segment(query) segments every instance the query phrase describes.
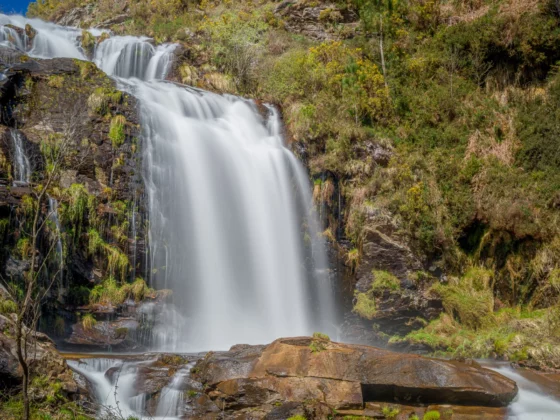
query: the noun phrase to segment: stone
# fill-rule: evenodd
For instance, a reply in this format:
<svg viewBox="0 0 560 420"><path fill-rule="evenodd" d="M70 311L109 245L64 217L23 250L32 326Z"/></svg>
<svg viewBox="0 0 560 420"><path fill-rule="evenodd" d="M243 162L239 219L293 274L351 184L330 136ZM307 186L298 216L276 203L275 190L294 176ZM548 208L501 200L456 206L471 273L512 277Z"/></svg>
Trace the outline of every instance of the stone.
<svg viewBox="0 0 560 420"><path fill-rule="evenodd" d="M351 38L356 34L358 25L358 14L350 7L342 7L336 4L328 2L284 1L275 8L274 12L278 19L284 22L284 26L288 31L303 34L315 40L330 40Z"/></svg>
<svg viewBox="0 0 560 420"><path fill-rule="evenodd" d="M36 332L30 334L28 347L34 350L28 361L30 368L34 375L46 376L51 381L57 380L61 383L63 392L71 399L77 397L78 389L78 384L74 381L72 372L68 367L65 361L58 353L52 341L44 334ZM6 316L0 314L0 389L12 389L20 387L23 378L23 374L17 359L15 333L15 320Z"/></svg>
<svg viewBox="0 0 560 420"><path fill-rule="evenodd" d="M72 334L65 342L72 345L90 349L95 349L113 347L111 348L125 347L130 350L138 346L132 338L130 332L138 329L138 323L135 319L122 317L114 321L99 321L89 329L85 328L80 321L72 325Z"/></svg>
<svg viewBox="0 0 560 420"><path fill-rule="evenodd" d="M236 347L227 352L210 353L196 365L196 378L204 384L206 393L218 406L228 410L239 410L273 403L315 401L322 403L333 409L363 409L365 401L385 401L417 404L446 403L496 407L506 406L517 394L517 386L515 382L499 374L474 364L467 364L456 361L446 361L409 354L402 354L368 346L344 344L321 340L323 350L313 352L310 347L313 342L319 340L310 337L280 338L268 346Z"/></svg>

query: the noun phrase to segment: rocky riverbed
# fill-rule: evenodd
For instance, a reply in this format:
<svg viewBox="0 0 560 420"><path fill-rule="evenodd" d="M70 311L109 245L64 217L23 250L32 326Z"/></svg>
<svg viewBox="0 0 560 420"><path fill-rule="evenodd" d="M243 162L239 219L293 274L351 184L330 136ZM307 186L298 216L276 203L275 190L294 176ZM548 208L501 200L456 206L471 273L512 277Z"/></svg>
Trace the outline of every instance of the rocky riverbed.
<svg viewBox="0 0 560 420"><path fill-rule="evenodd" d="M70 366L76 371L83 388L107 410L115 409L116 400L123 414L148 417L203 419L209 418L284 419L299 415L307 419L346 418L353 416L360 418L422 418L426 412L437 411L443 419L472 419L477 418L506 419L510 413L508 405L519 400L518 393L526 399L525 389L519 390L516 381L471 361L449 361L392 352L374 347L331 342L325 337L297 337L279 339L268 345L238 345L225 352L211 352L193 355L150 354L94 358L71 354Z"/></svg>

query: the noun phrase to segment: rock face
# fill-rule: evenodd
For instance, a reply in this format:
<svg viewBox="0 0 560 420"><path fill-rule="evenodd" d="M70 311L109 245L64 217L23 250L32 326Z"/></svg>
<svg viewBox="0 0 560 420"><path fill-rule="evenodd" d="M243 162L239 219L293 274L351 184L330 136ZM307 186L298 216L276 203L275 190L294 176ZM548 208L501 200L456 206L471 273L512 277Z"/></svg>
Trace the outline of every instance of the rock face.
<svg viewBox="0 0 560 420"><path fill-rule="evenodd" d="M358 25L358 14L353 10L346 7L341 7L333 3L298 1L283 1L275 8L275 14L284 21L285 28L289 31L303 34L315 40L326 40L350 38L354 36L356 30Z"/></svg>
<svg viewBox="0 0 560 420"><path fill-rule="evenodd" d="M288 403L303 403L307 401L316 401L334 410L363 410L366 402L397 402L409 404L423 404L446 403L496 407L505 406L517 395L517 387L514 381L477 365L427 358L415 355L401 354L367 346L340 344L317 338L300 337L279 339L267 346L236 346L224 353L210 353L195 366L196 378L203 383L206 395L220 408L232 411L251 409L266 411L266 407L272 407Z"/></svg>
<svg viewBox="0 0 560 420"><path fill-rule="evenodd" d="M65 361L57 352L52 341L45 334L35 332L30 336L28 348L30 349L28 360L32 371L34 375L47 377L50 382L59 382L62 386L61 388L67 397L73 398L78 396L78 384L74 381L72 372L68 367ZM23 376L16 354L16 346L14 325L14 321L6 316L0 315L0 390L13 388L21 384ZM32 394L39 394L36 392L32 389Z"/></svg>

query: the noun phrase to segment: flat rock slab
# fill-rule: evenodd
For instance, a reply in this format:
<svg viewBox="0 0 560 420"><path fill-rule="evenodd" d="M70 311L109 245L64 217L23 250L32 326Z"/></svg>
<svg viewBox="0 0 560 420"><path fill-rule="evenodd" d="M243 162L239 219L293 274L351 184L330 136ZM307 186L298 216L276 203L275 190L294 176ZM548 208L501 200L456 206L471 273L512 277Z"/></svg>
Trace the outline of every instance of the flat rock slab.
<svg viewBox="0 0 560 420"><path fill-rule="evenodd" d="M497 373L474 364L435 359L409 354L402 354L368 346L343 344L309 337L281 338L267 346L236 346L227 352L210 353L195 366L198 378L205 386L208 397L227 409L236 409L290 401L320 401L335 409L362 409L367 401L378 401L398 402L405 404L453 404L492 407L503 407L508 405L517 394L517 386L515 382Z"/></svg>

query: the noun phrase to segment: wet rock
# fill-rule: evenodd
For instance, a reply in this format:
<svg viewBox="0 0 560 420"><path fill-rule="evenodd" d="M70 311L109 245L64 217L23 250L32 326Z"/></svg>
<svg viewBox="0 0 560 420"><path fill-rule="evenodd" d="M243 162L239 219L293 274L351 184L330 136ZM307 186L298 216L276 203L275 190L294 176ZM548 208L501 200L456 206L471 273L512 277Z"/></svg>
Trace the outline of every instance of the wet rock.
<svg viewBox="0 0 560 420"><path fill-rule="evenodd" d="M85 328L80 321L72 326L72 334L65 342L72 345L88 349L126 348L128 351L139 346L132 338L131 332L138 328L138 323L135 319L129 318L122 318L115 321L99 321L90 328Z"/></svg>
<svg viewBox="0 0 560 420"><path fill-rule="evenodd" d="M323 350L313 351L310 347L315 339L306 337L280 339L267 346L256 346L252 348L233 349L223 353L211 353L196 365L197 377L205 386L206 394L220 407L232 411L269 404L288 402L318 401L336 409L362 409L365 401L384 401L423 404L442 402L497 407L506 405L518 394L515 382L490 370L456 361L446 361L407 354L401 354L367 346L341 344L324 340L320 343Z"/></svg>

